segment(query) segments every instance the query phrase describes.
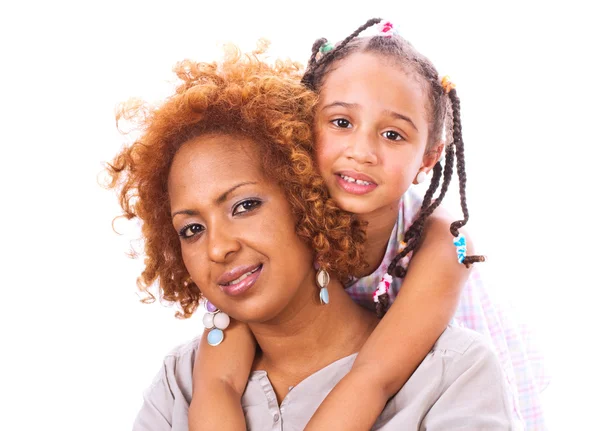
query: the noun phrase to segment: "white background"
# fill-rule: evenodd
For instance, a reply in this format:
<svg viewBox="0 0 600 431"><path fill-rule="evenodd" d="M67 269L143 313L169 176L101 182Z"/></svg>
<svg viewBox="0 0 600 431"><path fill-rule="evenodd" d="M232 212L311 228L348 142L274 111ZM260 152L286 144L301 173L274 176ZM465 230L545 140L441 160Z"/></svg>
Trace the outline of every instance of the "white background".
<svg viewBox="0 0 600 431"><path fill-rule="evenodd" d="M600 380L597 364L598 292L598 233L592 208L597 200L599 86L597 13L582 2L438 2L408 1L328 2L242 2L172 1L154 5L147 1L68 2L59 0L10 3L0 5L0 202L1 336L0 429L128 430L141 402L141 393L158 371L162 357L173 347L201 332L200 320L176 321L173 308L138 303L135 281L143 263L125 257L134 230L121 237L112 232L111 219L120 213L114 195L98 186L97 175L125 141L115 130L114 105L133 96L156 100L169 93L174 77L169 71L175 62L187 57L202 60L217 59L219 43L230 40L249 50L260 36L273 40L272 55L284 55L305 62L314 39L324 36L336 42L371 17L382 16L395 21L402 34L456 82L463 107L463 128L467 151L468 195L472 219L468 224L481 252L489 257L487 268L499 293L515 303L523 317L536 328L554 378L545 398L552 430L594 429Z"/></svg>

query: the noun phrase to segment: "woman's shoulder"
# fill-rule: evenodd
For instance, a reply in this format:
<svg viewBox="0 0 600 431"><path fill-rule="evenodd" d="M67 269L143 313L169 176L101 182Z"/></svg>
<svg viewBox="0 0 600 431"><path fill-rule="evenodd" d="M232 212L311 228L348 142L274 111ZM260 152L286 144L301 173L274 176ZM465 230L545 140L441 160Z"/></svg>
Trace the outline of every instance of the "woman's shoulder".
<svg viewBox="0 0 600 431"><path fill-rule="evenodd" d="M156 386L161 384L171 388L178 387L180 392L185 395L189 394L191 398L193 368L197 349L202 336L198 336L193 339L185 343L179 345L174 348L163 358L163 362L160 370L157 374L148 390L152 390Z"/></svg>
<svg viewBox="0 0 600 431"><path fill-rule="evenodd" d="M183 393L185 394L189 391L191 397L191 392L193 368L197 350L202 336L198 336L193 339L185 343L179 345L174 348L164 357L163 362L162 369L157 378L167 379L170 387L174 384L180 386Z"/></svg>
<svg viewBox="0 0 600 431"><path fill-rule="evenodd" d="M181 344L175 347L166 355L164 360L182 361L183 360L188 361L186 359L195 358L195 354L200 342L202 335L199 335L191 340Z"/></svg>
<svg viewBox="0 0 600 431"><path fill-rule="evenodd" d="M162 365L152 382L143 395L143 404L137 416L133 427L134 431L183 430L188 428L187 410L191 401L193 369L196 353L201 337L199 336L190 341L174 348L164 357Z"/></svg>
<svg viewBox="0 0 600 431"><path fill-rule="evenodd" d="M457 325L450 324L436 342L431 352L452 352L459 356L466 356L478 354L474 352L489 352L493 355L493 349L488 339L477 332Z"/></svg>
<svg viewBox="0 0 600 431"><path fill-rule="evenodd" d="M449 326L439 338L433 348L401 390L390 400L373 428L381 431L398 429L408 425L416 430L421 425L427 428L444 429L451 423L470 423L472 429L522 429L513 424L517 421L508 399L508 390L500 364L488 340L480 334L471 330L456 326Z"/></svg>

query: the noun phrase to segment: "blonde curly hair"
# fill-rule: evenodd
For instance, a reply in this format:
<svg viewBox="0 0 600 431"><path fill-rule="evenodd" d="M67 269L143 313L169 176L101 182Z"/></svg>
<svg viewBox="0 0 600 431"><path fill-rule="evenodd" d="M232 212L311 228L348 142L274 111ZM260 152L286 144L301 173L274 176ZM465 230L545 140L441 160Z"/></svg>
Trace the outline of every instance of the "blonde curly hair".
<svg viewBox="0 0 600 431"><path fill-rule="evenodd" d="M342 281L367 266L361 257L365 233L355 216L339 209L330 198L324 183L317 170L313 155L312 119L317 96L300 83L301 67L290 61L277 61L271 65L262 60L268 43L261 41L256 51L244 56L234 47L227 47L223 61L208 63L185 60L177 64L174 70L181 82L173 95L156 107L133 101L121 106L117 114L117 124L122 118L137 123L142 135L133 143L124 147L106 169L110 179L108 187L117 190L124 217L141 219L145 256L145 267L137 282L139 289L146 294L142 302L151 302L156 299L149 289L157 281L161 299L181 306L176 316L184 318L191 316L198 306L201 298L200 288L191 280L183 262L178 235L172 226L167 181L173 157L182 144L200 134L219 133L250 138L260 146L264 169L285 192L294 214L297 218L296 233L315 250L316 261Z"/></svg>

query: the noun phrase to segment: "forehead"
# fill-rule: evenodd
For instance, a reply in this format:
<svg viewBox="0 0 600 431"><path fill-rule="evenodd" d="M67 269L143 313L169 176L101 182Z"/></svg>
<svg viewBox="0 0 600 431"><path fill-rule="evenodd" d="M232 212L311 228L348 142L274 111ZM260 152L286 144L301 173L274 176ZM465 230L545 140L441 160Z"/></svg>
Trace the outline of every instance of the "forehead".
<svg viewBox="0 0 600 431"><path fill-rule="evenodd" d="M425 112L427 96L420 78L408 68L401 66L399 62L374 53L357 52L352 54L336 63L325 78L321 90L321 102L329 103L336 99L362 98L368 101L378 101L386 105L411 105L414 110ZM348 100L341 101L352 103L359 103L358 101Z"/></svg>
<svg viewBox="0 0 600 431"><path fill-rule="evenodd" d="M202 135L185 142L176 153L170 168L168 184L170 195L185 191L191 188L198 189L200 185L207 191L210 189L226 188L235 182L262 179L263 173L259 149L259 145L250 139L237 136L219 134L217 135Z"/></svg>

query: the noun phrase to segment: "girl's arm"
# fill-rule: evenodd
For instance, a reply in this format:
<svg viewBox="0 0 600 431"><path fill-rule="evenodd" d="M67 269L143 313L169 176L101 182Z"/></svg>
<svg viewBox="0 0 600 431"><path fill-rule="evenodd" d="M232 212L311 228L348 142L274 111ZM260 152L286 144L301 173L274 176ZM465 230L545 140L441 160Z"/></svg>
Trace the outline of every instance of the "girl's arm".
<svg viewBox="0 0 600 431"><path fill-rule="evenodd" d="M462 288L468 278L470 271L457 261L456 249L453 244L453 237L449 231L450 222L455 221L437 210L427 221L421 246L413 255L399 295L360 351L351 371L336 386L326 398L308 424L306 430L367 430L371 428L382 411L388 399L400 390L431 349L454 315ZM474 251L467 235L469 255Z"/></svg>
<svg viewBox="0 0 600 431"><path fill-rule="evenodd" d="M256 346L254 338L246 325L232 320L230 326L224 331L225 337L222 343L216 347L208 345L205 333L200 344L197 354L193 372L193 392L188 421L190 431L214 430L233 431L242 431L246 430L245 418L241 406L241 398L246 386L254 358Z"/></svg>

